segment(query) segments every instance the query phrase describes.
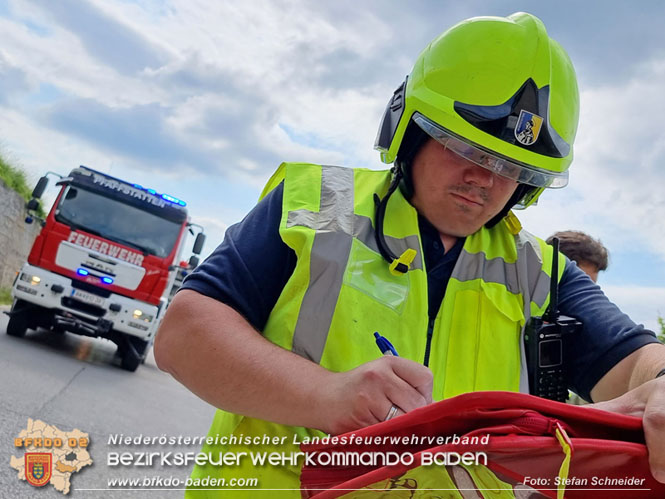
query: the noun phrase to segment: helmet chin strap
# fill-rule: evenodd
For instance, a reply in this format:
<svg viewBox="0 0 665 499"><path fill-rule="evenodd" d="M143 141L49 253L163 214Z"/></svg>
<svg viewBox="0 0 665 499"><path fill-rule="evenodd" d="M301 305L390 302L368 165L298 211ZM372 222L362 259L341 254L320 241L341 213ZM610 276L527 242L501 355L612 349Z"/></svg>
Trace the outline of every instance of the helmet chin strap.
<svg viewBox="0 0 665 499"><path fill-rule="evenodd" d="M383 230L384 219L388 201L390 197L395 191L400 184L403 176L402 169L396 165L391 169L393 176L389 188L385 196L381 199L376 193L374 194L375 210L375 238L379 251L384 259L391 265L389 267L391 274L399 276L407 273L416 255L416 251L411 248L407 248L399 257L391 251L387 243Z"/></svg>
<svg viewBox="0 0 665 499"><path fill-rule="evenodd" d="M399 256L393 253L386 241L383 229L386 208L390 197L399 186L405 199L410 200L413 194L413 185L411 179L411 162L420 148L430 138L415 122L410 121L408 125L401 145L391 171L393 175L388 191L382 200L375 192L374 196L375 208L375 238L380 254L390 265L390 272L394 275L402 275L407 273L410 266L416 255L416 250L409 248Z"/></svg>

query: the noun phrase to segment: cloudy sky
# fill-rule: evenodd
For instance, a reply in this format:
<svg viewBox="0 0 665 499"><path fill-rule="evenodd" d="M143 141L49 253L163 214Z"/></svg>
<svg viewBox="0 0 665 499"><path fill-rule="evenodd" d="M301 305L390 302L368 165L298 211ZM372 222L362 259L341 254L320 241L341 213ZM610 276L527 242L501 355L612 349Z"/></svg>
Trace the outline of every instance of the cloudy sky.
<svg viewBox="0 0 665 499"><path fill-rule="evenodd" d="M441 1L354 0L319 1L283 0L209 1L197 0L0 0L0 152L27 171L33 182L47 170L64 173L80 163L187 200L193 220L205 226L209 237L206 254L222 239L225 228L241 219L255 202L263 184L282 160L382 168L372 145L383 109L394 88L403 80L420 50L443 30L462 19L479 15L505 15L525 9L543 19L550 34L567 49L577 70L581 95L581 118L569 187L544 193L539 204L518 215L528 229L543 237L562 229L580 229L600 238L611 251L611 266L599 279L607 294L637 321L655 329L657 313L665 314L665 136L661 123L665 110L665 31L665 3L660 1Z"/></svg>

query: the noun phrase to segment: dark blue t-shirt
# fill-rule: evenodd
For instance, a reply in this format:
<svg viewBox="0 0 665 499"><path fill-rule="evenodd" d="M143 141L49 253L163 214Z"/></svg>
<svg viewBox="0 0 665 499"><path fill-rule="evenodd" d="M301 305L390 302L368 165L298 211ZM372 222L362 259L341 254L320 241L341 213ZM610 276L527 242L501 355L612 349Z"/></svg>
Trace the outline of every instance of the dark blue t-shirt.
<svg viewBox="0 0 665 499"><path fill-rule="evenodd" d="M263 329L274 306L296 265L296 253L282 241L279 232L282 209L283 189L281 184L271 192L239 223L229 227L222 243L209 257L186 278L181 289L190 289L225 303L245 317L251 325L259 331ZM595 385L617 362L644 345L657 342L654 333L635 323L608 300L599 287L575 264L568 260L559 286L559 309L562 314L579 319L584 325L573 346L564 353L569 364L570 388L584 398L590 400L589 392ZM464 238L459 238L453 247L445 254L438 231L424 217L418 217L428 281L428 304L430 317L435 317L442 301L447 283L463 246Z"/></svg>

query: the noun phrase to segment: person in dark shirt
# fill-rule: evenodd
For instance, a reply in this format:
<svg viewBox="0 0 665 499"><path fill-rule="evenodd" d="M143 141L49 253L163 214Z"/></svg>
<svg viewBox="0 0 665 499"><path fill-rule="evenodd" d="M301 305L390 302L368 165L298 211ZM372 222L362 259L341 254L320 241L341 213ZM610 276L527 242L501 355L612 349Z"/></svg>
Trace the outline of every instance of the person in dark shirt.
<svg viewBox="0 0 665 499"><path fill-rule="evenodd" d="M536 17L521 12L505 18L474 18L447 30L421 54L408 78L394 93L383 117L376 144L385 163L395 163L391 171L374 171L305 164L283 164L269 182L260 204L239 224L229 229L221 246L188 278L170 306L156 339L155 356L159 366L218 409L210 435L237 432L247 435L313 435L316 430L337 434L380 422L446 397L474 390L508 390L528 392L523 344L524 326L532 315L542 315L548 304L551 279L560 285L559 311L585 323L576 346L565 353L572 361L569 383L572 390L610 410L643 415L653 474L665 483L665 450L657 444L665 432L665 347L611 304L587 276L561 255L558 274L551 271L555 256L550 245L523 230L510 208L531 205L546 188L566 186L578 116L578 95L574 70L567 56ZM264 486L298 487L298 470L261 470ZM401 357L380 356L370 337L374 326L393 341ZM516 133L529 122L534 136L521 142ZM213 470L219 477L233 476L228 468ZM193 475L208 475L202 466Z"/></svg>
<svg viewBox="0 0 665 499"><path fill-rule="evenodd" d="M229 305L240 314L259 332L263 329L274 306L296 265L296 255L280 238L278 229L282 214L282 184L269 194L239 223L228 228L223 242L186 280L180 289L189 289ZM657 342L654 333L635 323L617 308L579 267L567 260L564 272L559 285L560 313L577 318L585 325L581 335L573 341L574 348L567 352L570 365L570 385L585 400L591 401L590 392L597 382L622 359L644 345ZM464 238L459 238L449 251L445 250L436 230L424 217L419 218L428 281L428 309L430 315L435 316L441 304L448 280L464 243Z"/></svg>

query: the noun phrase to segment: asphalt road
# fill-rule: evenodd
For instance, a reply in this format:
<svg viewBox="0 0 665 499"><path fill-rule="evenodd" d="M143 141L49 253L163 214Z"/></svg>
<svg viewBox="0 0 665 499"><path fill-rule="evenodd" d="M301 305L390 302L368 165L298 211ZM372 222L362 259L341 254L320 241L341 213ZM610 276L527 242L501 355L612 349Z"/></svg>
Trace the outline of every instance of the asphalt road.
<svg viewBox="0 0 665 499"><path fill-rule="evenodd" d="M108 452L199 452L199 445L138 445L109 445L109 435L174 437L183 436L201 437L206 435L214 412L214 408L199 399L169 376L158 369L151 351L145 363L133 373L121 370L118 359L114 357L115 345L108 341L69 334L56 334L42 330L29 332L22 338L6 336L7 315L0 313L0 463L0 498L65 498L49 484L41 489L17 479L18 472L10 467L10 455L22 458L24 451L14 447L14 439L26 425L28 418L39 419L64 431L78 429L89 434L91 443L88 449L94 463L71 476L72 489L67 497L77 498L144 498L183 497L182 490L149 490L148 486L133 490L108 490L108 479L159 477L163 480L170 476L186 479L192 466L164 466L157 464L150 467L111 467L107 465Z"/></svg>

